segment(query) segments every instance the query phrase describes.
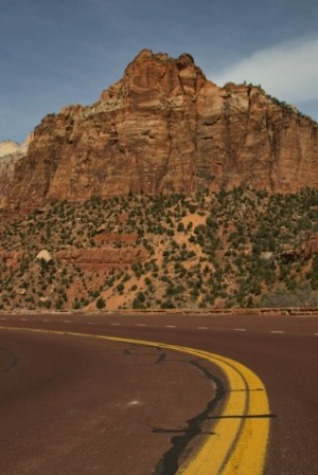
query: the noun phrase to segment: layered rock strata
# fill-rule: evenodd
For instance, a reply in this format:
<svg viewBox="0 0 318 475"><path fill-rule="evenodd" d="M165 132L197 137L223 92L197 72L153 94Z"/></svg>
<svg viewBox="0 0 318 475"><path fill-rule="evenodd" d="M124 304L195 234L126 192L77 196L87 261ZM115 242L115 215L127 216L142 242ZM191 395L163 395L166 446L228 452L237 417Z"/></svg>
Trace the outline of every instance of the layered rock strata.
<svg viewBox="0 0 318 475"><path fill-rule="evenodd" d="M143 50L126 69L123 78L101 94L100 99L90 107L75 105L63 108L60 113L47 115L37 127L25 157L16 162L6 188L1 181L1 207L13 210L33 208L53 199L84 200L96 195L103 197L142 192L153 194L177 192L191 193L201 189L219 190L222 186L228 189L239 186L249 186L274 192L295 192L301 187L318 187L318 124L309 118L301 115L293 107L284 105L266 95L259 87L229 84L221 88L207 79L188 53L175 60L163 53L155 54L149 50Z"/></svg>
<svg viewBox="0 0 318 475"><path fill-rule="evenodd" d="M65 263L76 265L86 271L97 272L101 270L118 269L122 269L129 268L133 263L144 261L148 256L148 254L144 248L138 247L140 248L125 248L121 249L107 248L72 249L63 251L59 251L54 255L57 259Z"/></svg>

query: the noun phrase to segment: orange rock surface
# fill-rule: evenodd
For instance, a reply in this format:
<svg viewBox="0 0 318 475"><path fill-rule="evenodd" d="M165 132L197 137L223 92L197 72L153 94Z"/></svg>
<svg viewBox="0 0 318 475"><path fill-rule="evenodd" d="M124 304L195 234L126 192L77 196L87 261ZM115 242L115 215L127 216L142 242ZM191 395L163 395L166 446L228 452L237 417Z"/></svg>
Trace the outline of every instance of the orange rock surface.
<svg viewBox="0 0 318 475"><path fill-rule="evenodd" d="M56 258L67 263L71 263L78 266L87 271L96 272L101 270L116 269L123 269L130 266L135 262L145 260L148 256L148 255L144 248L125 248L121 249L107 248L88 248L86 249L73 249L62 251L58 251L55 255Z"/></svg>
<svg viewBox="0 0 318 475"><path fill-rule="evenodd" d="M308 258L318 254L318 234L312 234L308 239L302 246L301 253L303 257Z"/></svg>
<svg viewBox="0 0 318 475"><path fill-rule="evenodd" d="M143 50L126 68L123 78L103 92L96 103L87 107L76 105L63 108L60 113L47 115L35 129L25 157L17 162L10 184L0 198L2 207L14 210L33 208L53 199L84 200L96 195L106 197L121 194L145 192L152 194L178 192L190 193L200 189L218 190L222 187L250 186L275 192L296 192L300 187L318 187L318 123L301 115L293 107L283 106L268 96L258 87L228 83L222 88L207 79L188 53L174 59L163 53L155 54L150 50Z"/></svg>
<svg viewBox="0 0 318 475"><path fill-rule="evenodd" d="M7 251L2 251L1 249L0 254L0 261L1 261L5 262L7 267L10 268L12 268L16 266L18 262L21 257L21 255L19 252L11 251L13 252Z"/></svg>

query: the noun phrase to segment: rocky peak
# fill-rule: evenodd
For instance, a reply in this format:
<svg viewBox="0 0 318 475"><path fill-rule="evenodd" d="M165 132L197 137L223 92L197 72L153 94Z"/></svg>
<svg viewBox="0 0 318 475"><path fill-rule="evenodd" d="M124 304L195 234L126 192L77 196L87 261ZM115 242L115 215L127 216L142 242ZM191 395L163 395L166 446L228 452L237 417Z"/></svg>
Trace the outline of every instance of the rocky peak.
<svg viewBox="0 0 318 475"><path fill-rule="evenodd" d="M23 158L27 154L29 145L31 142L34 134L30 134L25 141L21 145L16 142L8 140L6 141L0 142L0 208L6 197L10 191L10 185L14 175L15 169L17 162Z"/></svg>
<svg viewBox="0 0 318 475"><path fill-rule="evenodd" d="M28 150L28 148L33 139L33 133L31 133L21 145L18 143L14 141L8 140L0 142L0 162L1 164L1 159L17 156L22 156L26 154Z"/></svg>
<svg viewBox="0 0 318 475"><path fill-rule="evenodd" d="M165 107L167 101L172 97L176 98L175 105L179 102L183 102L184 96L189 96L194 99L198 91L207 80L201 70L195 64L191 55L186 53L182 54L176 60L163 53L158 53L154 54L151 50L144 48L126 68L122 80L114 84L108 89L101 94L99 103L94 104L95 109L114 110L125 107L134 107L138 109L160 107Z"/></svg>
<svg viewBox="0 0 318 475"><path fill-rule="evenodd" d="M0 142L0 158L10 155L12 155L18 152L20 148L20 145L16 142L8 140L6 141Z"/></svg>
<svg viewBox="0 0 318 475"><path fill-rule="evenodd" d="M272 98L259 88L251 85L227 83L222 89L207 79L190 54L185 53L174 59L164 53L154 53L146 48L126 67L122 79L105 90L95 104L85 107L74 105L63 108L60 113L47 115L37 127L23 158L16 163L8 186L0 185L0 199L3 207L15 210L40 206L53 199L83 200L95 195L103 197L143 192L152 194L178 192L189 193L202 189L218 190L223 187L230 189L239 186L249 186L253 188L285 193L297 191L303 187L318 187L318 124L308 117L304 117L291 107Z"/></svg>

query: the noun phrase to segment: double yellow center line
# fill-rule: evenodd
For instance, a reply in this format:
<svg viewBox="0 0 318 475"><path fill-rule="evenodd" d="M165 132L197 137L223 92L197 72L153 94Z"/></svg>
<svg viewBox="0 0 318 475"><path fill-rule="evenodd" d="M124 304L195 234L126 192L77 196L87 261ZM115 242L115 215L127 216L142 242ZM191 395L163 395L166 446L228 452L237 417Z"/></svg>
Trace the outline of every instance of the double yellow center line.
<svg viewBox="0 0 318 475"><path fill-rule="evenodd" d="M192 348L151 341L64 331L9 327L0 327L0 329L45 333L90 338L159 347L190 354L204 359L218 366L225 376L228 383L228 390L222 413L216 418L213 427L213 432L202 438L202 443L199 449L183 462L177 471L177 475L263 475L269 433L270 419L269 406L265 388L258 376L245 366L234 360L212 353Z"/></svg>

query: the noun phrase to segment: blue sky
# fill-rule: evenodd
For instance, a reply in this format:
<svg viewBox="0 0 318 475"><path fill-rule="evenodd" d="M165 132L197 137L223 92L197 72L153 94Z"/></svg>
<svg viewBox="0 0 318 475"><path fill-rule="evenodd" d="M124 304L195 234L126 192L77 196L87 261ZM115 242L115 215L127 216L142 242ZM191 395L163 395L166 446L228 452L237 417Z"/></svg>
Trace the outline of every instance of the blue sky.
<svg viewBox="0 0 318 475"><path fill-rule="evenodd" d="M241 82L245 80L262 86L271 95L295 105L303 112L318 120L318 1L312 0L82 0L0 0L0 141L11 139L21 143L47 113L58 112L62 106L73 103L90 104L97 100L102 90L121 78L126 65L144 48L149 48L156 52L166 52L175 58L185 51L193 55L197 64L211 80L222 86L227 81Z"/></svg>

